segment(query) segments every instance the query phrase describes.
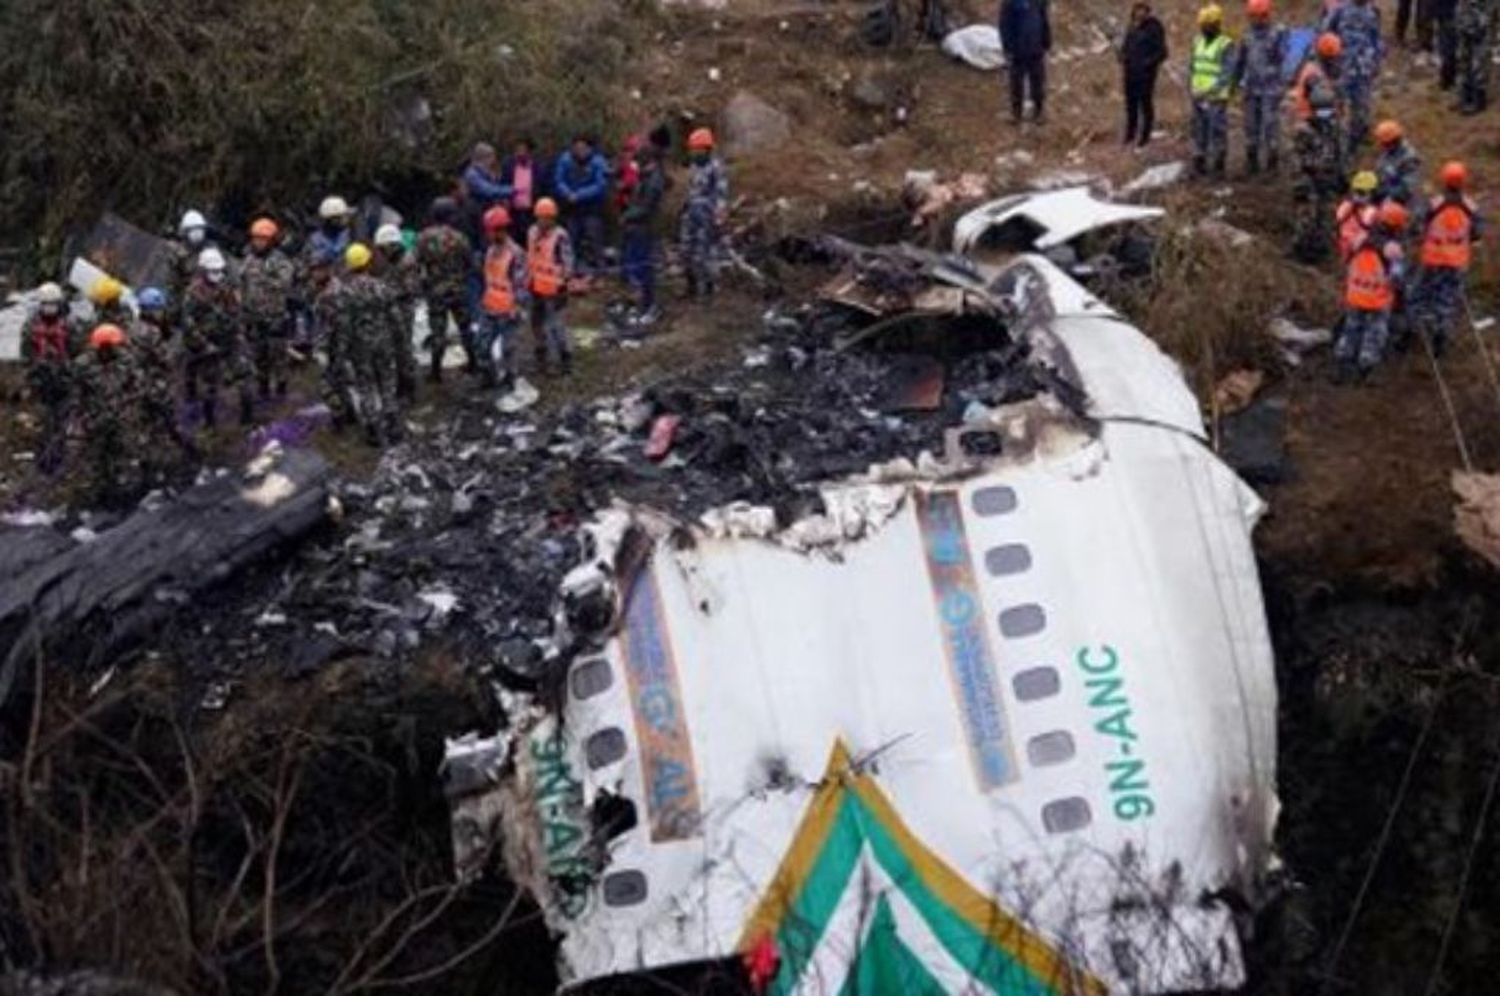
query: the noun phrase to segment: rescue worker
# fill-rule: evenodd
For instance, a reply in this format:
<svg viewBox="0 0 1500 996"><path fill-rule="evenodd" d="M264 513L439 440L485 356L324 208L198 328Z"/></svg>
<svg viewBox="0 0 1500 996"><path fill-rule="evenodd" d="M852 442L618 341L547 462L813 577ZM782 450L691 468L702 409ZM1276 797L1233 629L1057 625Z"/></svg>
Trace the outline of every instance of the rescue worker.
<svg viewBox="0 0 1500 996"><path fill-rule="evenodd" d="M691 162L687 193L679 222L679 246L690 296L712 296L717 290L717 274L723 227L727 221L729 192L727 172L722 161L713 154L717 140L709 128L699 128L690 133L687 143Z"/></svg>
<svg viewBox="0 0 1500 996"><path fill-rule="evenodd" d="M1244 95L1243 109L1246 149L1246 166L1248 174L1255 175L1261 171L1261 150L1265 148L1267 168L1274 172L1279 166L1281 105L1284 95L1283 66L1286 62L1289 36L1285 27L1272 23L1272 0L1247 0L1246 9L1251 27L1236 52L1232 82Z"/></svg>
<svg viewBox="0 0 1500 996"><path fill-rule="evenodd" d="M1439 89L1450 90L1456 86L1458 74L1458 41L1457 18L1458 0L1429 0L1439 63ZM1424 46L1424 52L1432 46Z"/></svg>
<svg viewBox="0 0 1500 996"><path fill-rule="evenodd" d="M417 304L422 295L421 274L413 255L408 252L401 231L396 225L387 223L380 226L375 235L375 258L372 264L372 272L385 281L393 293L401 318L395 329L393 344L395 353L398 399L413 400L416 390L416 374L412 338Z"/></svg>
<svg viewBox="0 0 1500 996"><path fill-rule="evenodd" d="M319 329L324 330L321 340L323 355L320 396L331 412L333 427L340 432L353 422L354 416L347 403L345 364L340 353L341 339L335 333L339 325L337 314L341 304L343 276L340 272L343 259L333 260L321 256L313 259L308 274L311 312L313 320Z"/></svg>
<svg viewBox="0 0 1500 996"><path fill-rule="evenodd" d="M342 197L330 195L321 201L318 209L319 225L308 237L304 247L304 261L309 262L318 257L326 259L342 259L345 252L352 243L352 235L349 229L350 207Z"/></svg>
<svg viewBox="0 0 1500 996"><path fill-rule="evenodd" d="M1441 192L1430 199L1421 225L1419 259L1420 267L1413 307L1419 329L1429 340L1436 355L1441 356L1446 349L1461 310L1466 310L1466 279L1472 260L1473 246L1481 240L1484 228L1475 203L1465 192L1469 179L1467 167L1461 162L1451 161L1443 164L1438 176Z"/></svg>
<svg viewBox="0 0 1500 996"><path fill-rule="evenodd" d="M20 353L30 394L43 410L41 443L39 449L38 466L45 473L50 473L60 464L65 453L67 423L73 391L71 364L77 345L77 331L68 314L64 293L58 284L49 282L38 287L36 309L24 329L20 339Z"/></svg>
<svg viewBox="0 0 1500 996"><path fill-rule="evenodd" d="M580 134L574 137L570 151L558 157L555 169L554 186L556 199L565 209L566 227L582 265L591 270L601 265L604 233L604 218L609 182L608 160L598 151L589 137Z"/></svg>
<svg viewBox="0 0 1500 996"><path fill-rule="evenodd" d="M1119 55L1123 71L1123 90L1126 106L1125 144L1143 147L1149 142L1155 124L1154 99L1159 68L1169 56L1164 26L1144 0L1138 0L1131 7L1129 24L1122 41Z"/></svg>
<svg viewBox="0 0 1500 996"><path fill-rule="evenodd" d="M396 361L391 348L395 337L392 326L400 320L399 308L390 287L368 271L374 256L367 245L352 242L344 256L346 275L334 285L331 302L331 361L341 365L341 382L348 411L361 426L371 444L382 445L398 436L400 415L396 391Z"/></svg>
<svg viewBox="0 0 1500 996"><path fill-rule="evenodd" d="M185 366L185 396L191 403L201 399L204 424L210 429L217 425L219 391L226 384L238 388L240 424L248 426L253 420L250 373L240 296L228 279L226 261L219 249L210 247L200 254L197 274L189 287L183 309Z"/></svg>
<svg viewBox="0 0 1500 996"><path fill-rule="evenodd" d="M530 318L538 367L549 373L560 369L563 374L571 373L572 346L563 315L566 304L568 283L574 272L573 249L567 231L558 225L558 206L551 198L542 198L535 206L536 221L528 235L526 264L531 301Z"/></svg>
<svg viewBox="0 0 1500 996"><path fill-rule="evenodd" d="M1025 100L1029 96L1033 111L1033 121L1041 123L1044 118L1046 83L1046 62L1052 43L1048 0L1000 0L997 28L1007 71L1012 124L1021 124Z"/></svg>
<svg viewBox="0 0 1500 996"><path fill-rule="evenodd" d="M75 363L75 375L78 386L78 405L90 478L89 491L92 500L104 506L116 505L128 495L124 477L135 445L130 417L139 393L136 371L127 350L124 329L113 323L100 323L89 334L88 348Z"/></svg>
<svg viewBox="0 0 1500 996"><path fill-rule="evenodd" d="M1299 124L1293 137L1298 163L1298 176L1293 188L1294 200L1299 206L1292 254L1302 262L1317 263L1327 258L1333 248L1334 200L1342 194L1347 180L1344 137L1337 126L1335 95L1326 81L1319 80L1313 85L1309 101L1312 111L1311 118Z"/></svg>
<svg viewBox="0 0 1500 996"><path fill-rule="evenodd" d="M1339 260L1341 264L1347 265L1354 252L1365 242L1376 221L1377 208L1374 202L1379 180L1374 172L1365 170L1354 174L1351 180L1349 194L1337 207L1335 213Z"/></svg>
<svg viewBox="0 0 1500 996"><path fill-rule="evenodd" d="M94 324L107 323L127 327L133 316L124 299L125 287L121 282L111 276L103 276L90 287L88 297L94 308Z"/></svg>
<svg viewBox="0 0 1500 996"><path fill-rule="evenodd" d="M1376 126L1375 137L1378 150L1374 170L1378 182L1376 197L1378 201L1395 200L1407 208L1409 213L1415 208L1419 190L1421 167L1420 157L1407 139L1400 124L1393 120L1383 120Z"/></svg>
<svg viewBox="0 0 1500 996"><path fill-rule="evenodd" d="M277 245L281 229L270 217L260 217L251 224L249 248L241 264L240 288L246 336L253 353L253 366L260 399L266 402L273 394L278 399L286 397L288 384L289 349L292 330L292 301L295 291L296 267Z"/></svg>
<svg viewBox="0 0 1500 996"><path fill-rule="evenodd" d="M1348 146L1351 155L1365 140L1369 131L1371 103L1374 85L1379 75L1384 52L1379 10L1370 0L1349 0L1335 10L1326 21L1325 30L1337 36L1341 43L1340 91L1343 97L1347 116Z"/></svg>
<svg viewBox="0 0 1500 996"><path fill-rule="evenodd" d="M516 372L516 335L521 323L521 302L526 289L526 253L509 235L511 219L505 206L494 206L487 211L481 221L489 242L482 266L483 288L475 349L481 361L486 387L510 386Z"/></svg>
<svg viewBox="0 0 1500 996"><path fill-rule="evenodd" d="M1500 8L1500 0L1459 0L1454 21L1457 34L1457 73L1460 96L1456 109L1465 116L1481 113L1487 106L1488 87L1491 71L1497 12Z"/></svg>
<svg viewBox="0 0 1500 996"><path fill-rule="evenodd" d="M166 483L172 468L168 453L180 453L192 465L199 459L196 447L182 430L178 420L175 385L179 363L180 344L174 334L168 296L162 288L145 287L138 296L139 316L129 329L128 342L140 382L139 409L142 440L142 469L149 486L159 486Z"/></svg>
<svg viewBox="0 0 1500 996"><path fill-rule="evenodd" d="M438 197L431 206L431 223L418 234L414 252L421 277L422 294L427 303L430 332L426 345L431 357L430 379L435 382L441 381L442 360L447 344L447 329L450 316L456 326L465 352L469 373L478 371L473 345L473 320L468 308L466 287L473 261L470 244L457 227L457 205L451 197Z"/></svg>
<svg viewBox="0 0 1500 996"><path fill-rule="evenodd" d="M180 322L186 291L196 275L198 255L211 245L207 220L201 212L195 209L189 209L182 214L177 227L177 240L172 242L172 264L170 281L165 289L171 303L178 311L174 318Z"/></svg>
<svg viewBox="0 0 1500 996"><path fill-rule="evenodd" d="M1344 287L1344 311L1339 335L1334 348L1336 382L1346 383L1354 379L1364 380L1382 359L1389 331L1390 316L1404 273L1403 237L1409 214L1399 202L1389 200L1378 209L1377 224L1370 236L1354 253L1347 264Z"/></svg>
<svg viewBox="0 0 1500 996"><path fill-rule="evenodd" d="M661 316L656 304L656 267L658 218L665 191L665 179L655 147L644 143L635 153L637 168L636 180L620 218L623 231L623 268L625 281L637 290L638 298L637 322L646 326L653 323Z"/></svg>
<svg viewBox="0 0 1500 996"><path fill-rule="evenodd" d="M1313 114L1311 99L1312 92L1320 83L1325 84L1331 89L1336 87L1341 67L1342 43L1338 36L1325 31L1316 38L1311 56L1304 59L1294 76L1289 95L1294 121L1299 124L1311 121Z"/></svg>
<svg viewBox="0 0 1500 996"><path fill-rule="evenodd" d="M1217 176L1224 175L1227 150L1228 104L1233 81L1234 45L1229 36L1223 32L1223 11L1219 5L1211 3L1201 9L1196 17L1200 32L1194 39L1191 51L1189 85L1192 102L1193 169L1196 175L1203 176L1211 170Z"/></svg>

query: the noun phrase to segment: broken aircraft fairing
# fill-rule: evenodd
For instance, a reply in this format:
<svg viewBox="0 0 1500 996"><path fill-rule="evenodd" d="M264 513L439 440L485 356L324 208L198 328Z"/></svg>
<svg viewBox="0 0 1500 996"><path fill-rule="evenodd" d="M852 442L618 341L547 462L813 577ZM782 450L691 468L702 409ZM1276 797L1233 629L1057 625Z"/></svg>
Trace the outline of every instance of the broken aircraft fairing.
<svg viewBox="0 0 1500 996"><path fill-rule="evenodd" d="M538 709L516 727L506 847L510 872L537 892L560 942L567 984L748 953L773 970L772 991L1162 992L1239 986L1245 970L1225 891L1253 899L1269 855L1273 827L1276 695L1268 637L1249 535L1260 503L1204 444L1197 406L1174 365L1146 338L1044 260L1025 256L992 281L1033 351L1088 394L1088 421L1040 399L989 416L1005 441L1003 456L934 459L828 486L823 521L778 531L772 518L730 508L689 531L644 509L621 509L596 523L596 561L574 573L567 597L607 586L620 622L601 652L571 662L560 723ZM607 836L602 862L585 852Z"/></svg>

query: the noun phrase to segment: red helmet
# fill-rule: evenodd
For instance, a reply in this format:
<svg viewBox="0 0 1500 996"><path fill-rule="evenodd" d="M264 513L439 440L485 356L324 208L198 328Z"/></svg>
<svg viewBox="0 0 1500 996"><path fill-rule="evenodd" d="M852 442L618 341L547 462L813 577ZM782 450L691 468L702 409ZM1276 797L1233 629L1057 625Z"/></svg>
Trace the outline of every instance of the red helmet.
<svg viewBox="0 0 1500 996"><path fill-rule="evenodd" d="M690 151L705 151L712 150L715 145L715 136L711 129L705 127L696 129L689 134L687 141L687 146Z"/></svg>
<svg viewBox="0 0 1500 996"><path fill-rule="evenodd" d="M1319 57L1330 59L1339 57L1342 52L1342 43L1339 36L1331 32L1325 32L1316 38L1316 52Z"/></svg>
<svg viewBox="0 0 1500 996"><path fill-rule="evenodd" d="M1398 202L1393 200L1387 200L1380 207L1378 211L1378 219L1381 224L1394 231L1402 231L1407 227L1409 220L1409 214L1406 208Z"/></svg>
<svg viewBox="0 0 1500 996"><path fill-rule="evenodd" d="M279 233L279 227L275 221L268 217L260 217L253 222L250 228L250 235L252 239L268 241L274 240Z"/></svg>
<svg viewBox="0 0 1500 996"><path fill-rule="evenodd" d="M487 210L482 217L483 230L489 235L507 229L511 222L510 214L504 206L497 205Z"/></svg>
<svg viewBox="0 0 1500 996"><path fill-rule="evenodd" d="M1269 18L1272 12L1272 5L1271 0L1247 0L1246 7L1247 16L1252 19L1260 19Z"/></svg>
<svg viewBox="0 0 1500 996"><path fill-rule="evenodd" d="M1393 146L1402 139L1404 133L1401 125L1393 119L1387 119L1378 123L1373 134L1377 143L1382 146Z"/></svg>
<svg viewBox="0 0 1500 996"><path fill-rule="evenodd" d="M543 197L535 203L534 212L535 217L542 219L557 219L559 212L558 206L555 200L549 197Z"/></svg>
<svg viewBox="0 0 1500 996"><path fill-rule="evenodd" d="M105 323L94 328L89 337L89 346L96 350L108 347L116 347L123 346L126 340L123 330L117 325L110 323Z"/></svg>
<svg viewBox="0 0 1500 996"><path fill-rule="evenodd" d="M1458 190L1463 188L1467 185L1469 177L1467 168L1465 164L1457 160L1444 163L1439 172L1439 178L1443 187L1447 189Z"/></svg>

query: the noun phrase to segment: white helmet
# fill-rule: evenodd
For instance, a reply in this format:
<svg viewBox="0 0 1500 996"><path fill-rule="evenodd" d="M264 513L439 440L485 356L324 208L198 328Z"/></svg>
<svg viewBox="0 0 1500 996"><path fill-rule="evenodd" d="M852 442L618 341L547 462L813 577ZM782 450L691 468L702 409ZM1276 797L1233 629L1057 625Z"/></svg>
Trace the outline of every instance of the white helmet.
<svg viewBox="0 0 1500 996"><path fill-rule="evenodd" d="M194 229L206 229L207 221L203 214L196 210L188 210L183 215L179 223L178 232L184 235Z"/></svg>
<svg viewBox="0 0 1500 996"><path fill-rule="evenodd" d="M374 240L376 247L402 245L402 235L399 227L394 224L387 223L382 225L377 229Z"/></svg>
<svg viewBox="0 0 1500 996"><path fill-rule="evenodd" d="M328 196L321 202L318 213L321 219L326 220L342 219L350 213L348 205L340 196Z"/></svg>
<svg viewBox="0 0 1500 996"><path fill-rule="evenodd" d="M46 305L61 305L64 301L64 295L60 286L54 282L47 282L39 286L36 292L36 299L39 304Z"/></svg>
<svg viewBox="0 0 1500 996"><path fill-rule="evenodd" d="M220 250L214 247L210 247L203 250L196 259L198 268L207 272L221 272L225 270L227 265L224 257Z"/></svg>

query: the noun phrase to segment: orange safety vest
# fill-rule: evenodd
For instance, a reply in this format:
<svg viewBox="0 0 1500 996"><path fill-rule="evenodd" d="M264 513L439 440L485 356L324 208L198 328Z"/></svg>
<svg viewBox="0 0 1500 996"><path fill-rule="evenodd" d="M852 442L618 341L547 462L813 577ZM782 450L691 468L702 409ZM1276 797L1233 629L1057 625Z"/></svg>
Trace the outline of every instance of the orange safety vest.
<svg viewBox="0 0 1500 996"><path fill-rule="evenodd" d="M1365 242L1376 218L1376 208L1369 204L1361 204L1351 199L1346 199L1337 206L1335 219L1338 229L1338 246L1341 261L1347 263L1352 256Z"/></svg>
<svg viewBox="0 0 1500 996"><path fill-rule="evenodd" d="M1383 248L1367 240L1354 254L1349 262L1345 286L1345 304L1351 308L1363 311L1382 311L1390 308L1394 302L1394 290Z"/></svg>
<svg viewBox="0 0 1500 996"><path fill-rule="evenodd" d="M1296 73L1289 94L1296 119L1303 122L1310 120L1313 114L1309 95L1312 85L1316 82L1324 79L1326 75L1322 67L1316 58L1308 58Z"/></svg>
<svg viewBox="0 0 1500 996"><path fill-rule="evenodd" d="M1449 201L1442 197L1434 197L1430 203L1429 216L1426 224L1420 259L1424 267L1457 269L1465 272L1470 264L1474 206L1465 198L1458 202Z"/></svg>
<svg viewBox="0 0 1500 996"><path fill-rule="evenodd" d="M559 296L563 289L563 272L557 260L557 244L562 229L555 228L545 234L534 228L528 235L528 267L530 275L530 288L538 298L551 298Z"/></svg>
<svg viewBox="0 0 1500 996"><path fill-rule="evenodd" d="M504 246L494 244L487 250L483 267L485 288L481 303L486 314L501 316L513 315L516 310L516 297L510 276L515 254L507 242Z"/></svg>

